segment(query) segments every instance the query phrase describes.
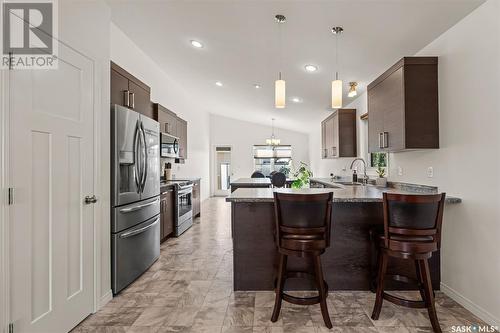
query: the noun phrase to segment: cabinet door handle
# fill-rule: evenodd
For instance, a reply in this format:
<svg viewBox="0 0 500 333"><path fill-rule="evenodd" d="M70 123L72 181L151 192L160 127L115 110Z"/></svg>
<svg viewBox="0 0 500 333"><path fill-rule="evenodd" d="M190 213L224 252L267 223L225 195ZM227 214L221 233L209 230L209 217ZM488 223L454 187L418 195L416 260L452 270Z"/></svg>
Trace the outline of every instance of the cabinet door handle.
<svg viewBox="0 0 500 333"><path fill-rule="evenodd" d="M130 107L133 109L135 108L135 93L131 92L130 94L131 98L130 104L131 103Z"/></svg>
<svg viewBox="0 0 500 333"><path fill-rule="evenodd" d="M379 141L379 148L383 148L383 133L381 132L379 132L379 139L378 137Z"/></svg>
<svg viewBox="0 0 500 333"><path fill-rule="evenodd" d="M388 134L390 133L386 132L383 132L383 140L384 144L383 148L388 148L389 144L388 143Z"/></svg>
<svg viewBox="0 0 500 333"><path fill-rule="evenodd" d="M129 94L131 93L127 90L124 90L123 92L124 96L124 100L123 102L124 106L129 107L130 101Z"/></svg>

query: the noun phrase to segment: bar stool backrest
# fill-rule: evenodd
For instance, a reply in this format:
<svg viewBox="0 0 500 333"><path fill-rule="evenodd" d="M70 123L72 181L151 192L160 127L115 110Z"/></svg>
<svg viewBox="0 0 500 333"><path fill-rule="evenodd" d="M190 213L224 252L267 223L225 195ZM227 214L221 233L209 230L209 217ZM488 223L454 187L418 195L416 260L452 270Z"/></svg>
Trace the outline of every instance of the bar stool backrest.
<svg viewBox="0 0 500 333"><path fill-rule="evenodd" d="M423 195L417 194L413 195L389 193L383 193L384 219L384 237L385 247L397 251L403 251L406 249L414 249L416 245L421 244L423 251L440 247L442 221L445 198L445 193L439 194Z"/></svg>
<svg viewBox="0 0 500 333"><path fill-rule="evenodd" d="M324 251L330 244L330 238L332 207L333 193L303 194L298 194L274 192L275 206L276 232L278 247L283 250L308 252L309 251Z"/></svg>

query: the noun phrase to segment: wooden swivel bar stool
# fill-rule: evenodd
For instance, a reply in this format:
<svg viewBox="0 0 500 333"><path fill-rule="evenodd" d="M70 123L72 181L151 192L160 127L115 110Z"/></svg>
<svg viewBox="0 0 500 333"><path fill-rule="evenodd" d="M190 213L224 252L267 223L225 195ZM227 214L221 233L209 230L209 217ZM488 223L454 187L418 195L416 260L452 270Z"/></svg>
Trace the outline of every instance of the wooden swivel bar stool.
<svg viewBox="0 0 500 333"><path fill-rule="evenodd" d="M333 328L329 315L326 300L328 293L328 287L324 279L320 257L330 245L331 216L333 193L307 194L295 194L274 192L275 206L276 230L276 239L279 255L279 267L277 276L276 295L274 308L271 321L276 322L279 316L282 300L295 304L304 305L320 304L321 311L326 327ZM318 296L310 297L295 297L284 292L286 278L309 278L314 280L318 291ZM314 266L314 274L307 272L287 271L287 260L288 256L312 259Z"/></svg>
<svg viewBox="0 0 500 333"><path fill-rule="evenodd" d="M432 195L407 195L383 193L384 229L384 233L380 238L380 252L379 257L376 299L372 315L372 320L378 320L384 299L399 305L414 308L427 308L432 326L435 332L441 332L436 312L434 295L428 261L434 252L440 249L442 219L445 199L445 193ZM415 262L418 283L422 301L413 301L394 296L384 292L384 279L386 274L389 257L411 260ZM401 280L408 280L408 278L397 276Z"/></svg>

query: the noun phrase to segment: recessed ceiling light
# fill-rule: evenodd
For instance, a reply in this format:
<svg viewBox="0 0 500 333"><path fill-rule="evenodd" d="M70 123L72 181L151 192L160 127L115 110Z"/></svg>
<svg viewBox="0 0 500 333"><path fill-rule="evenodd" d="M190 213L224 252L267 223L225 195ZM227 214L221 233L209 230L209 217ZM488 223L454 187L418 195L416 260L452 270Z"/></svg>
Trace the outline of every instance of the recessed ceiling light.
<svg viewBox="0 0 500 333"><path fill-rule="evenodd" d="M259 84L255 84L253 85L255 89L260 89L262 86Z"/></svg>
<svg viewBox="0 0 500 333"><path fill-rule="evenodd" d="M298 97L294 97L290 100L295 103L299 103L302 102L302 99Z"/></svg>
<svg viewBox="0 0 500 333"><path fill-rule="evenodd" d="M314 72L318 70L318 67L314 65L310 64L306 65L304 66L306 67L304 67L307 72Z"/></svg>
<svg viewBox="0 0 500 333"><path fill-rule="evenodd" d="M215 84L216 85L220 87L224 86L223 85L223 83L219 81L216 81Z"/></svg>
<svg viewBox="0 0 500 333"><path fill-rule="evenodd" d="M204 45L200 42L195 40L191 40L190 42L193 47L198 48L202 48L203 46Z"/></svg>

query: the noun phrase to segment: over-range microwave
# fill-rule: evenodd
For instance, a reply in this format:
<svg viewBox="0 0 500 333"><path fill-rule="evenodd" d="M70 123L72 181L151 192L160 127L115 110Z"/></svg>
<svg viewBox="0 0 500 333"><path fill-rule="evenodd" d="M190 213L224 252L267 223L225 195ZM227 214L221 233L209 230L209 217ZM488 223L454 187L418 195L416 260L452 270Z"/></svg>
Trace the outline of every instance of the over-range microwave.
<svg viewBox="0 0 500 333"><path fill-rule="evenodd" d="M164 158L179 158L179 138L176 137L166 133L160 133L160 156Z"/></svg>

